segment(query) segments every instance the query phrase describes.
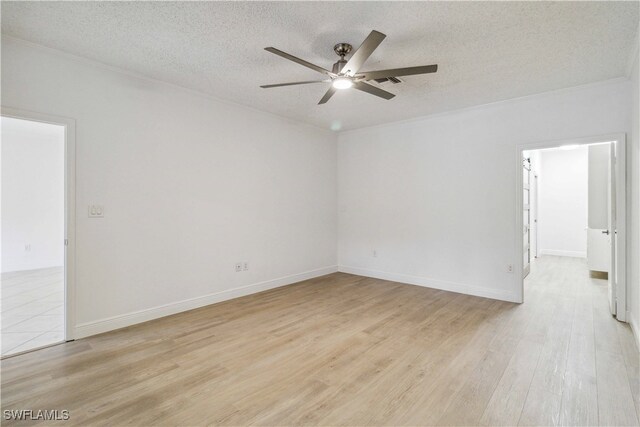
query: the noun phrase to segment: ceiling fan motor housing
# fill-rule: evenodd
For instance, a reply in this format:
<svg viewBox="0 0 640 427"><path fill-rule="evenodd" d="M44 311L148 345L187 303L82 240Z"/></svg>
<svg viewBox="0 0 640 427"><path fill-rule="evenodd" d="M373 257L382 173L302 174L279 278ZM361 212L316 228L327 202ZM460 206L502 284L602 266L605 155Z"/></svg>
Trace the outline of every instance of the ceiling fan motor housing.
<svg viewBox="0 0 640 427"><path fill-rule="evenodd" d="M347 62L344 57L352 51L352 45L347 43L339 43L334 46L334 51L337 55L341 57L339 61L336 62L333 66L332 73L339 74Z"/></svg>
<svg viewBox="0 0 640 427"><path fill-rule="evenodd" d="M344 59L340 59L340 60L333 64L332 72L335 74L340 74L341 71L346 64L348 62Z"/></svg>

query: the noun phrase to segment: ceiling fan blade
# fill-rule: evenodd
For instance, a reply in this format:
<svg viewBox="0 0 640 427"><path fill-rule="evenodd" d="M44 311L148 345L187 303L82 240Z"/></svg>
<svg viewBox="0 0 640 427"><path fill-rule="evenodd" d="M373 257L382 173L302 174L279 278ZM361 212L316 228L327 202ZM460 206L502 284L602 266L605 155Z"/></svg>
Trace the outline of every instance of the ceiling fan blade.
<svg viewBox="0 0 640 427"><path fill-rule="evenodd" d="M345 65L341 72L351 76L358 72L361 67L374 51L386 37L386 35L377 31L373 30L354 53Z"/></svg>
<svg viewBox="0 0 640 427"><path fill-rule="evenodd" d="M333 75L331 72L321 67L301 59L287 53L279 50L273 47L266 47L265 50L292 61L311 69L318 72L329 75Z"/></svg>
<svg viewBox="0 0 640 427"><path fill-rule="evenodd" d="M377 87L361 81L362 82L354 82L353 88L363 91L368 93L388 100L396 96L393 94Z"/></svg>
<svg viewBox="0 0 640 427"><path fill-rule="evenodd" d="M328 82L331 80L319 80L315 81L309 81L293 82L276 84L262 85L259 87L264 88L270 88L288 86L296 85L300 85L316 83Z"/></svg>
<svg viewBox="0 0 640 427"><path fill-rule="evenodd" d="M365 80L370 80L380 78L414 75L421 74L433 73L437 72L438 67L436 63L434 65L400 68L383 70L372 71L368 71L356 74L356 77L361 77Z"/></svg>
<svg viewBox="0 0 640 427"><path fill-rule="evenodd" d="M324 104L333 96L336 91L336 88L332 86L331 86L319 102L318 105L323 104Z"/></svg>

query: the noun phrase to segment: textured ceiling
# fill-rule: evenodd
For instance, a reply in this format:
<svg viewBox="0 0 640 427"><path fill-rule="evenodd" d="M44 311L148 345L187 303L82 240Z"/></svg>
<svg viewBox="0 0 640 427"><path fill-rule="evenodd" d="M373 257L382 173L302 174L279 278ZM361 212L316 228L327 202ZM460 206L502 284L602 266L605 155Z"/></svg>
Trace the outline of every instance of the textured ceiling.
<svg viewBox="0 0 640 427"><path fill-rule="evenodd" d="M324 128L349 129L404 119L618 77L625 75L639 21L639 2L240 2L12 2L2 1L2 33L92 59ZM398 95L389 102L355 90L338 92L327 105L317 105L329 84L260 89L261 84L315 79L323 76L263 50L265 46L273 46L326 68L338 59L331 48L338 42L348 42L357 47L373 28L388 36L365 65L367 70L438 63L437 74L404 77L402 84L381 86Z"/></svg>

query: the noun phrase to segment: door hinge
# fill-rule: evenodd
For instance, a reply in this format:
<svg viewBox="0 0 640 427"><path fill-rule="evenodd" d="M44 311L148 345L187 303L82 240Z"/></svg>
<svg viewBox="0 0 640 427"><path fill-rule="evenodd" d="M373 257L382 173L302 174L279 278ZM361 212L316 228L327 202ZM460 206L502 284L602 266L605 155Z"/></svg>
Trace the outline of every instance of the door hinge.
<svg viewBox="0 0 640 427"><path fill-rule="evenodd" d="M64 245L67 246L68 246L68 239L64 239Z"/></svg>

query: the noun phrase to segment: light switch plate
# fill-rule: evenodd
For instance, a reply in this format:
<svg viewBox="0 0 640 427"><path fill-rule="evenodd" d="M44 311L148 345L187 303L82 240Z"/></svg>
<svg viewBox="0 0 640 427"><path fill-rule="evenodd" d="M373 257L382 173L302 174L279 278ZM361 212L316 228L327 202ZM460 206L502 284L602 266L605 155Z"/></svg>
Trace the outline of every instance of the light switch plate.
<svg viewBox="0 0 640 427"><path fill-rule="evenodd" d="M93 204L88 206L88 217L91 218L103 218L104 216L104 209L103 205L102 205Z"/></svg>

